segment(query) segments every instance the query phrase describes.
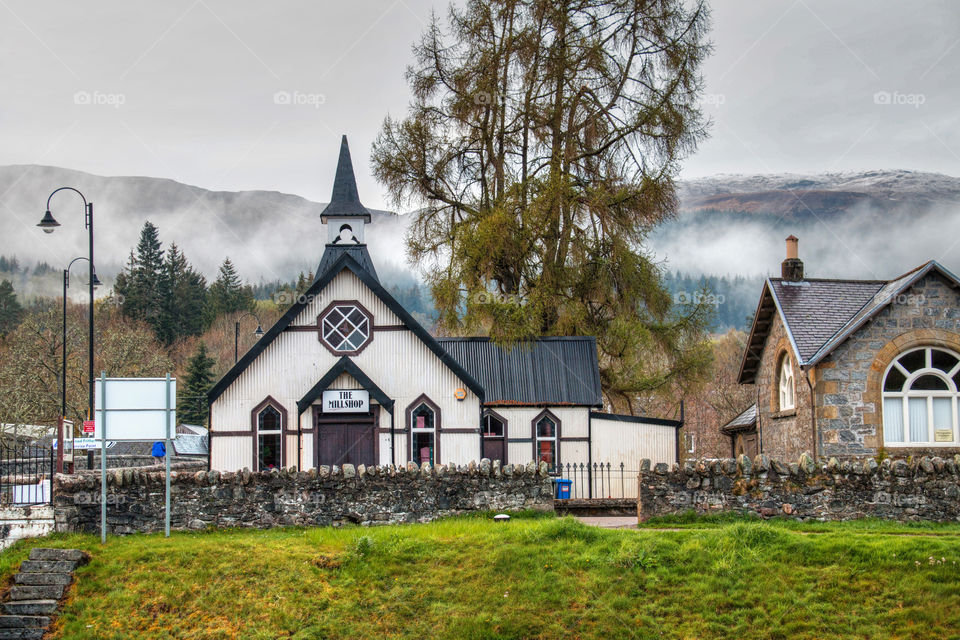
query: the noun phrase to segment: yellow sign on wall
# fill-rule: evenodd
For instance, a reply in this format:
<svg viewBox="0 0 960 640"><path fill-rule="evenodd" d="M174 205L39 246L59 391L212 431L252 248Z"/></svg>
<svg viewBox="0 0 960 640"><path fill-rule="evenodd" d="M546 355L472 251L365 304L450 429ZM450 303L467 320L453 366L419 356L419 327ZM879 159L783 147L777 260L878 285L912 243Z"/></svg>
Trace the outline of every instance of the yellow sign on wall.
<svg viewBox="0 0 960 640"><path fill-rule="evenodd" d="M935 442L950 442L954 441L952 429L935 429Z"/></svg>

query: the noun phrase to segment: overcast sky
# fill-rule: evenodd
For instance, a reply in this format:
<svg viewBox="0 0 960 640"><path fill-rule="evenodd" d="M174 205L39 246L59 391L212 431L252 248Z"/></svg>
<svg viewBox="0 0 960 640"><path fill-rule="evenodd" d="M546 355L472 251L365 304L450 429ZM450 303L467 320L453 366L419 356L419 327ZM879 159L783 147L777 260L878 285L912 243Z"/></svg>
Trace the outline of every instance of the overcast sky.
<svg viewBox="0 0 960 640"><path fill-rule="evenodd" d="M432 6L443 13L447 3L418 0L326 2L191 0L131 2L0 0L0 164L51 164L106 175L150 175L222 190L260 189L285 191L320 201L328 200L340 133L349 134L363 199L368 206L384 207L384 192L369 176L369 148L385 114L402 115L409 99L403 71L410 58L410 46L424 29ZM713 121L711 137L686 163L683 175L888 168L906 168L960 175L960 112L958 105L957 61L960 57L960 1L721 0L713 3L715 53L703 69L707 84L705 109Z"/></svg>

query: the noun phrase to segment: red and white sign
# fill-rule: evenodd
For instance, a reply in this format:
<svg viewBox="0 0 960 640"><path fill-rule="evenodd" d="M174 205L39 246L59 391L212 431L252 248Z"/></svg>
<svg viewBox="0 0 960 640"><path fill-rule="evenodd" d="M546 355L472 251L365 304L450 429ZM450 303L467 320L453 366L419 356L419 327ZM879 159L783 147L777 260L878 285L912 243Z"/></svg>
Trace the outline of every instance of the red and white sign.
<svg viewBox="0 0 960 640"><path fill-rule="evenodd" d="M91 434L95 432L95 421L85 420L82 426L82 432L85 434Z"/></svg>

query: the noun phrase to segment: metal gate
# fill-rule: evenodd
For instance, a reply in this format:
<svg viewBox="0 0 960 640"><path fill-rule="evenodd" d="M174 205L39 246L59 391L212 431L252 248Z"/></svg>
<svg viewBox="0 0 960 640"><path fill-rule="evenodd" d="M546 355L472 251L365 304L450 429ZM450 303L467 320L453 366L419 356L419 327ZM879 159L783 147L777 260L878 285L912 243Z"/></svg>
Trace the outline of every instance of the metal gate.
<svg viewBox="0 0 960 640"><path fill-rule="evenodd" d="M24 445L0 441L0 505L32 505L47 504L51 502L52 480L54 468L54 452L52 446Z"/></svg>

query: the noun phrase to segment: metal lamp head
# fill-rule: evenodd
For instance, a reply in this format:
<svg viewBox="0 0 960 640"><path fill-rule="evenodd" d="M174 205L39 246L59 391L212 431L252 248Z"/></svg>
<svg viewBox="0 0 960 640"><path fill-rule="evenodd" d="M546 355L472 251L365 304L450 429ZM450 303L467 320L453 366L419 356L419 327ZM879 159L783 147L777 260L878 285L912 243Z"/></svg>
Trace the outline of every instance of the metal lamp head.
<svg viewBox="0 0 960 640"><path fill-rule="evenodd" d="M254 333L257 337L261 337L265 334L262 328L258 323L258 325Z"/></svg>
<svg viewBox="0 0 960 640"><path fill-rule="evenodd" d="M98 287L102 285L102 283L94 272L93 279L93 285L94 287Z"/></svg>
<svg viewBox="0 0 960 640"><path fill-rule="evenodd" d="M53 217L51 212L47 209L42 219L37 225L38 227L42 228L45 233L52 233L55 229L55 228L60 226L60 223Z"/></svg>

